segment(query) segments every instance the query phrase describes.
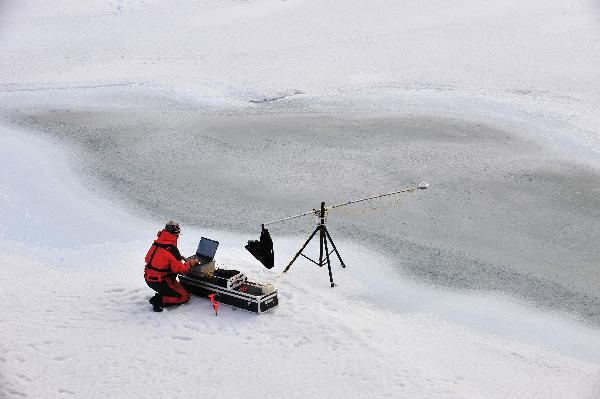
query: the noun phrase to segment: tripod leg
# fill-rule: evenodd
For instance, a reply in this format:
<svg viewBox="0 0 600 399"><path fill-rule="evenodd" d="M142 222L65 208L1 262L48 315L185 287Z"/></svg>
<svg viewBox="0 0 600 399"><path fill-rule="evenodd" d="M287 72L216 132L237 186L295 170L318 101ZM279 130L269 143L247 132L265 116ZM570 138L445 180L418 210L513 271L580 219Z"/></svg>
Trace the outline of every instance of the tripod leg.
<svg viewBox="0 0 600 399"><path fill-rule="evenodd" d="M335 285L333 281L331 266L327 241L326 237L324 235L324 245L326 256L326 260L328 268L329 275L331 286L332 287L336 286Z"/></svg>
<svg viewBox="0 0 600 399"><path fill-rule="evenodd" d="M332 239L326 227L324 227L325 233L326 235L329 239L338 258L340 262L342 267L344 268L346 267Z"/></svg>
<svg viewBox="0 0 600 399"><path fill-rule="evenodd" d="M288 271L288 270L294 262L302 252L311 240L320 229L318 226L315 230L309 237L304 244L296 254L292 260L290 262L283 272L284 273Z"/></svg>
<svg viewBox="0 0 600 399"><path fill-rule="evenodd" d="M322 267L324 263L323 262L323 254L325 239L325 235L322 226L317 227L320 231L320 236L319 255L319 267Z"/></svg>

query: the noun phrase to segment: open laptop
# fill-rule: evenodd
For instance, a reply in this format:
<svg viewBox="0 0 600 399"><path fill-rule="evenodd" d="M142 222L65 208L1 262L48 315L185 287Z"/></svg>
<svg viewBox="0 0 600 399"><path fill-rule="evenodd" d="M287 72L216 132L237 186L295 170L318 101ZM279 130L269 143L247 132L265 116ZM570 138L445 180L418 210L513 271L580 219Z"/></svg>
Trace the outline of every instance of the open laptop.
<svg viewBox="0 0 600 399"><path fill-rule="evenodd" d="M203 237L202 237L200 241L196 252L196 256L199 262L199 265L203 265L208 263L213 260L217 250L219 242Z"/></svg>

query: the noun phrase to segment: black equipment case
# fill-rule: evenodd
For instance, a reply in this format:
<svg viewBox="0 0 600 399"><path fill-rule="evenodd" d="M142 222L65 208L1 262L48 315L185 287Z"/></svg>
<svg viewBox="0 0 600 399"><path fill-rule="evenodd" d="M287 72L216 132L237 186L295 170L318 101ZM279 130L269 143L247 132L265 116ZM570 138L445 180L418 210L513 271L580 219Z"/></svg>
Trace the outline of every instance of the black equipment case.
<svg viewBox="0 0 600 399"><path fill-rule="evenodd" d="M220 269L216 269L210 272L204 273L191 271L189 275L180 275L180 281L184 288L193 294L206 298L211 294L215 294L215 300L221 303L240 309L259 314L266 312L278 306L277 290L271 284L263 285L247 280L246 276L238 271L234 270Z"/></svg>

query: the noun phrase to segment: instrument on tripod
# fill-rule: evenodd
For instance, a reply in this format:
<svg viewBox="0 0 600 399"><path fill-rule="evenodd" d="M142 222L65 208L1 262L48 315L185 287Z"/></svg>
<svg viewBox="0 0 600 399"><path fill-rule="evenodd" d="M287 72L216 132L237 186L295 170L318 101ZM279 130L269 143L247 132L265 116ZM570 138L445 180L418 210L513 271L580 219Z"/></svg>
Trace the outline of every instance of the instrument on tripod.
<svg viewBox="0 0 600 399"><path fill-rule="evenodd" d="M248 241L246 248L250 253L266 267L270 269L274 266L274 259L273 242L266 226L306 216L313 215L317 217L317 226L292 259L282 273L286 273L300 255L320 267L327 265L331 287L336 285L333 280L331 266L330 255L335 253L342 267L345 268L346 266L326 226L327 214L329 210L371 200L399 194L413 192L419 189L427 189L430 185L425 182L421 182L418 186L392 192L354 200L339 204L329 207L325 207L325 202L321 202L320 209L314 209L310 211L269 222L261 225L261 235L260 240ZM318 232L319 238L319 256L318 261L311 258L302 253ZM331 244L331 252L328 245Z"/></svg>

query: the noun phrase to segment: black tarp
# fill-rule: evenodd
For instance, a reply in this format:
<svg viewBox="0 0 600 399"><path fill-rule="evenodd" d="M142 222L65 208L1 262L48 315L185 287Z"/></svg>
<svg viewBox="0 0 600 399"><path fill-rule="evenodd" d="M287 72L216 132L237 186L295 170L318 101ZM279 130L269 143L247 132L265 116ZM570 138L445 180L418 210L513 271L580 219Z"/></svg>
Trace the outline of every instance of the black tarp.
<svg viewBox="0 0 600 399"><path fill-rule="evenodd" d="M259 240L249 240L245 248L259 261L267 268L270 269L274 267L274 257L273 242L268 230L261 226L261 234Z"/></svg>

